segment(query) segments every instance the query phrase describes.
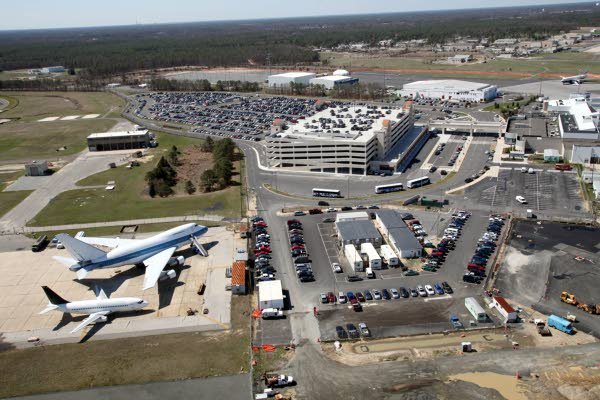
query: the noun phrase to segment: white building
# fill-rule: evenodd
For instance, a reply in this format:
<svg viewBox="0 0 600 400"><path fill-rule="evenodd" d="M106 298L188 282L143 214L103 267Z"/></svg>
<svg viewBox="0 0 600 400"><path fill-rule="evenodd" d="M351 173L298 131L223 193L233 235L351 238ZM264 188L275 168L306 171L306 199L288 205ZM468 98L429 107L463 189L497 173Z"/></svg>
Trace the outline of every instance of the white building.
<svg viewBox="0 0 600 400"><path fill-rule="evenodd" d="M461 55L456 55L448 57L447 60L449 63L458 64L466 63L470 61L472 61L472 56L469 54L463 54Z"/></svg>
<svg viewBox="0 0 600 400"><path fill-rule="evenodd" d="M497 87L493 85L481 83L457 80L425 80L405 84L399 95L415 98L443 99L448 100L453 99L473 102L477 102L493 100L497 95Z"/></svg>
<svg viewBox="0 0 600 400"><path fill-rule="evenodd" d="M261 310L269 308L284 309L284 297L280 280L274 280L272 281L264 281L258 283L259 295L259 307Z"/></svg>
<svg viewBox="0 0 600 400"><path fill-rule="evenodd" d="M366 175L368 169L393 171L412 153L398 148L407 140L412 143L412 134L414 123L412 108L408 107L403 110L373 106L353 106L343 107L339 106L335 108L326 108L278 133L266 136L267 163L270 168L302 172L319 172Z"/></svg>
<svg viewBox="0 0 600 400"><path fill-rule="evenodd" d="M337 214L336 218L336 222L345 221L357 221L361 220L363 221L367 221L370 219L368 215L365 211L355 211L357 212L339 213Z"/></svg>
<svg viewBox="0 0 600 400"><path fill-rule="evenodd" d="M341 75L331 75L327 76L317 77L310 79L310 85L322 85L325 89L330 90L341 86L357 84L359 80L357 78L353 78L347 75ZM339 70L335 72L341 71L345 71L343 70Z"/></svg>
<svg viewBox="0 0 600 400"><path fill-rule="evenodd" d="M492 300L491 305L497 309L500 314L504 317L504 322L516 322L518 317L516 310L501 296L493 296Z"/></svg>
<svg viewBox="0 0 600 400"><path fill-rule="evenodd" d="M65 72L65 67L63 66L52 66L48 67L44 67L39 71L43 74L56 73L61 73Z"/></svg>
<svg viewBox="0 0 600 400"><path fill-rule="evenodd" d="M376 212L376 221L380 231L387 241L390 247L402 258L414 258L422 256L422 247L421 245L399 214L392 210L383 209Z"/></svg>
<svg viewBox="0 0 600 400"><path fill-rule="evenodd" d="M574 144L572 147L570 162L577 164L600 164L600 146L586 146Z"/></svg>
<svg viewBox="0 0 600 400"><path fill-rule="evenodd" d="M586 97L582 95L562 100L549 100L544 103L544 111L558 113L558 124L561 136L564 139L600 140L600 134L598 131L599 114Z"/></svg>
<svg viewBox="0 0 600 400"><path fill-rule="evenodd" d="M465 300L465 306L467 309L476 320L478 322L485 322L488 320L488 316L483 308L475 298L471 297L467 297Z"/></svg>
<svg viewBox="0 0 600 400"><path fill-rule="evenodd" d="M291 83L300 84L308 86L310 84L310 80L316 76L316 73L304 72L288 72L286 73L276 74L268 76L268 87L282 87L289 88Z"/></svg>
<svg viewBox="0 0 600 400"><path fill-rule="evenodd" d="M362 243L360 253L366 255L368 259L369 263L369 267L375 270L378 270L382 268L382 261L380 256L375 249L372 243Z"/></svg>

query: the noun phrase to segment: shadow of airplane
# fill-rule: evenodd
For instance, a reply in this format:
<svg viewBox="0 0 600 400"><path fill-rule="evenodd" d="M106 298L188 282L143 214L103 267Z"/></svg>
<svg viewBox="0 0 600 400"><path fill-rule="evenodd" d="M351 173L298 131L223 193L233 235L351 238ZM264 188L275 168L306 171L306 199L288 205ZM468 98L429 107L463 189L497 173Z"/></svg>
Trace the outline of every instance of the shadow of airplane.
<svg viewBox="0 0 600 400"><path fill-rule="evenodd" d="M118 318L145 315L156 312L155 310L149 309L140 310L127 312L121 312L115 315L109 315L107 321L93 324L92 326L80 340L79 343L85 343L90 339L106 325L111 323L115 316ZM82 320L88 316L83 316Z"/></svg>
<svg viewBox="0 0 600 400"><path fill-rule="evenodd" d="M102 288L107 296L110 297L112 293L116 292L126 280L132 279L145 273L145 268L131 267L120 272L109 278L87 278L80 280L74 279L74 281L86 286L89 290L93 290L95 286Z"/></svg>
<svg viewBox="0 0 600 400"><path fill-rule="evenodd" d="M179 267L172 268L176 271L176 277L173 279L169 279L162 281L158 281L159 307L158 305L159 310L171 304L172 299L176 288L185 285L185 283L179 280L181 273L185 270L191 268L191 266L186 264L186 265Z"/></svg>

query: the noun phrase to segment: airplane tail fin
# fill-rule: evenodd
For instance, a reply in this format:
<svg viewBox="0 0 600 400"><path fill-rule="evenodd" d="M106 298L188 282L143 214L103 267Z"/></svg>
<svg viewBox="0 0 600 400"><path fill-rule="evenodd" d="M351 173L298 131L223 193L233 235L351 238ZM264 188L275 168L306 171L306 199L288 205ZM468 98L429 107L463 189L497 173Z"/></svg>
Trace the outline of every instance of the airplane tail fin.
<svg viewBox="0 0 600 400"><path fill-rule="evenodd" d="M58 234L57 238L65 247L70 254L78 261L87 261L104 256L107 253L95 247L72 237L67 234Z"/></svg>
<svg viewBox="0 0 600 400"><path fill-rule="evenodd" d="M70 302L64 299L53 291L47 286L41 286L44 291L51 305L57 306L57 305L69 303Z"/></svg>

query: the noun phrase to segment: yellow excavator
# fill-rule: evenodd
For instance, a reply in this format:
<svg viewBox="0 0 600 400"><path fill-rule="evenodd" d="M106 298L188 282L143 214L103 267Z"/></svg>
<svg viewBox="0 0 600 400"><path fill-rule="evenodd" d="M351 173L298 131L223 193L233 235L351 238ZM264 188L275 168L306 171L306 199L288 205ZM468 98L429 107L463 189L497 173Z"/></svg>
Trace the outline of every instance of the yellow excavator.
<svg viewBox="0 0 600 400"><path fill-rule="evenodd" d="M572 305L577 306L578 302L574 294L569 293L565 291L564 290L561 294L561 301Z"/></svg>
<svg viewBox="0 0 600 400"><path fill-rule="evenodd" d="M578 301L574 294L569 293L564 290L561 294L561 301L574 306L590 314L594 314L595 315L600 314L600 304L589 304L583 303Z"/></svg>

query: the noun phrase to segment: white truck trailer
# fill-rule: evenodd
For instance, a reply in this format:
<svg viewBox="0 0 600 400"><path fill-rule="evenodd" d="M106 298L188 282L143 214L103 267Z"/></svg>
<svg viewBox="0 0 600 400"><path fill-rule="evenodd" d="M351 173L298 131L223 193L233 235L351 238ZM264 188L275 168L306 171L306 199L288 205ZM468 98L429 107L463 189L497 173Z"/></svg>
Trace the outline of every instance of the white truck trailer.
<svg viewBox="0 0 600 400"><path fill-rule="evenodd" d="M372 243L361 243L361 253L366 255L368 258L369 267L374 270L378 270L382 268L382 262L381 258L375 249Z"/></svg>
<svg viewBox="0 0 600 400"><path fill-rule="evenodd" d="M348 244L344 246L344 254L349 263L350 267L355 272L361 272L364 270L363 261L360 255L352 244Z"/></svg>
<svg viewBox="0 0 600 400"><path fill-rule="evenodd" d="M385 262L386 262L389 267L395 267L399 265L399 258L390 246L385 244L380 247L380 252L381 256Z"/></svg>

